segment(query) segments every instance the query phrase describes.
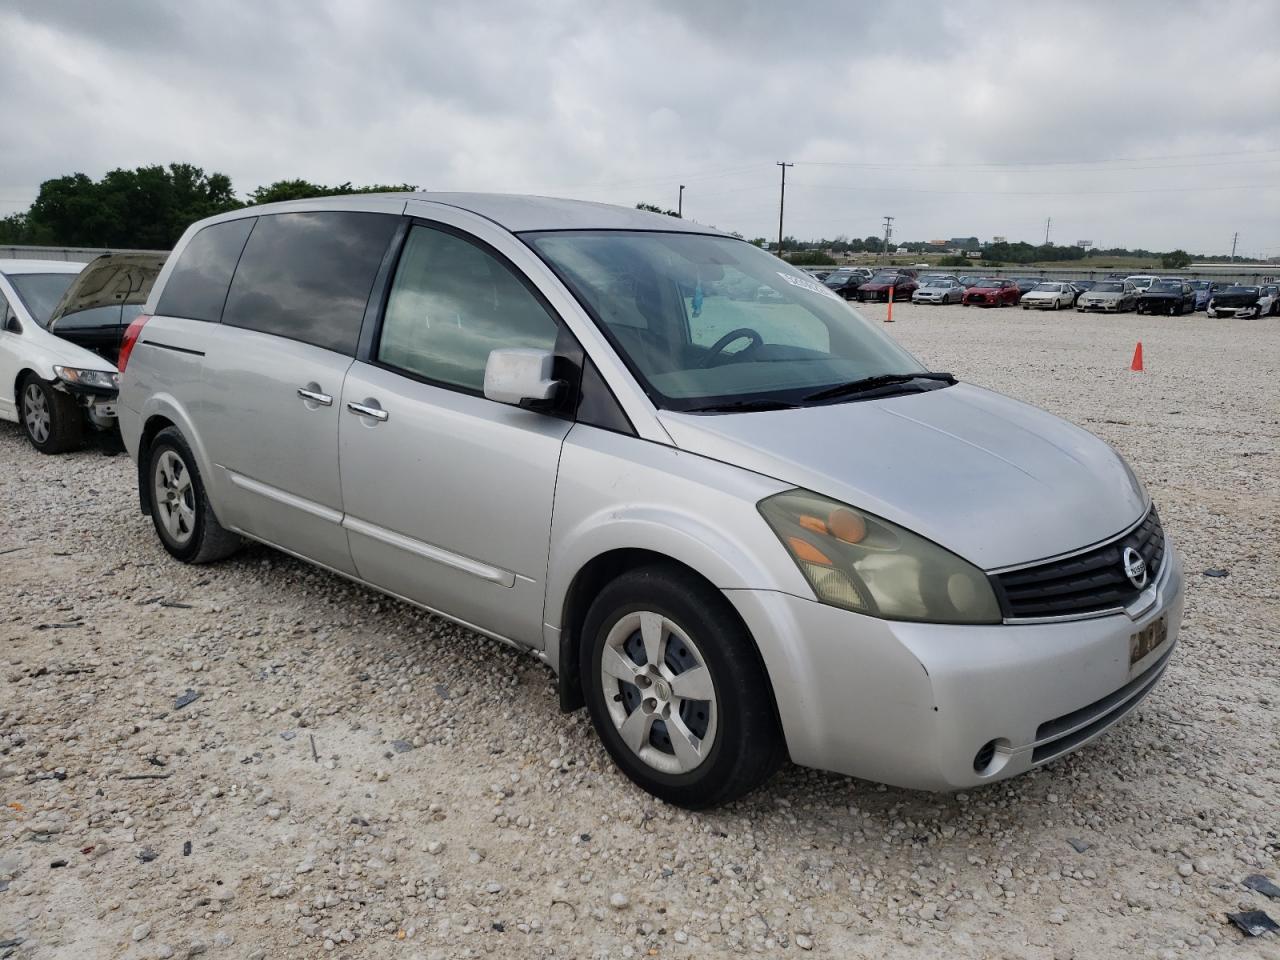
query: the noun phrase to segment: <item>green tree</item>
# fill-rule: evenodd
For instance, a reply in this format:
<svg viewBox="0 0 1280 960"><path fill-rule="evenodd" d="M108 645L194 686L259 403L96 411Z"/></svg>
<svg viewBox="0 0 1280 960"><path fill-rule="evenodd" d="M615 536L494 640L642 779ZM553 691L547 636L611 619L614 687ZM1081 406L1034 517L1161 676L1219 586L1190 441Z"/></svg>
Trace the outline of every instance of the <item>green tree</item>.
<svg viewBox="0 0 1280 960"><path fill-rule="evenodd" d="M822 251L814 250L802 250L785 254L784 259L794 265L812 266L835 265L835 259Z"/></svg>
<svg viewBox="0 0 1280 960"><path fill-rule="evenodd" d="M348 182L335 186L318 185L302 179L278 180L267 186L259 186L249 194L249 204L253 205L290 200L308 199L326 196L368 193L401 192L414 192L419 188L415 185L405 184L390 185L380 184L357 187Z"/></svg>
<svg viewBox="0 0 1280 960"><path fill-rule="evenodd" d="M1186 251L1179 249L1161 255L1161 263L1163 268L1170 269L1179 269L1187 267L1192 261L1190 256Z"/></svg>

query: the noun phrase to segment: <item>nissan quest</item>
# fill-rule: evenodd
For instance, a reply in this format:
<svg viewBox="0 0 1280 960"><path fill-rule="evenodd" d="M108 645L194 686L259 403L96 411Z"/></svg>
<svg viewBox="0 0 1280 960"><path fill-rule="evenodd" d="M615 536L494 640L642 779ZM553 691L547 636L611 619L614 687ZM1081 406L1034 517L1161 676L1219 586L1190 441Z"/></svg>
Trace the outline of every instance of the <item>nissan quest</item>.
<svg viewBox="0 0 1280 960"><path fill-rule="evenodd" d="M118 415L124 442L137 467L139 498L165 550L183 563L215 562L253 539L534 654L555 672L561 709L586 708L608 754L635 784L668 802L695 809L727 802L761 784L784 760L908 788L962 790L1023 773L1085 745L1133 710L1161 679L1176 645L1184 605L1182 564L1141 481L1108 443L1042 410L928 369L824 285L754 245L688 221L595 203L486 194L410 193L336 197L250 207L193 224L174 248L120 347Z"/></svg>

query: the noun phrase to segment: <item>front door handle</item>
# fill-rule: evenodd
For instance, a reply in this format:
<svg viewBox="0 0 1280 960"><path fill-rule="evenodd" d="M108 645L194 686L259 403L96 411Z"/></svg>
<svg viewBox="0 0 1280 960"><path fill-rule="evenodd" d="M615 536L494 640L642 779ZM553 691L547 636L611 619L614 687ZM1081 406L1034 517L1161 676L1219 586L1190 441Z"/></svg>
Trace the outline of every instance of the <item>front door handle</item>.
<svg viewBox="0 0 1280 960"><path fill-rule="evenodd" d="M380 422L384 422L388 420L389 416L388 412L380 407L376 406L372 406L364 403L348 402L347 405L348 410L358 415L368 417Z"/></svg>
<svg viewBox="0 0 1280 960"><path fill-rule="evenodd" d="M304 400L310 401L322 406L328 406L332 405L333 400L332 396L318 391L306 388L297 388L297 395Z"/></svg>

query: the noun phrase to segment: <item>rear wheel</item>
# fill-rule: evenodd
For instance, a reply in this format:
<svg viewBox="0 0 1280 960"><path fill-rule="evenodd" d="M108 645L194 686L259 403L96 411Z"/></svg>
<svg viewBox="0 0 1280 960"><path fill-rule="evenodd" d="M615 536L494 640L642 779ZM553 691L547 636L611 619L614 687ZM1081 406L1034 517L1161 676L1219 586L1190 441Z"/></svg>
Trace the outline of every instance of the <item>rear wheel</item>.
<svg viewBox="0 0 1280 960"><path fill-rule="evenodd" d="M181 433L175 427L168 427L158 433L149 448L146 474L153 524L164 547L175 558L187 563L206 563L224 558L235 552L241 544L240 537L220 525L207 498L194 456Z"/></svg>
<svg viewBox="0 0 1280 960"><path fill-rule="evenodd" d="M772 774L784 757L783 742L774 713L771 690L749 635L724 597L712 587L667 567L655 566L628 572L604 588L588 611L582 635L582 683L592 721L613 761L640 787L669 803L696 810L726 803L754 789Z"/></svg>
<svg viewBox="0 0 1280 960"><path fill-rule="evenodd" d="M46 454L55 454L75 449L83 443L83 417L74 400L34 374L30 374L22 382L19 389L20 419L28 439L37 450Z"/></svg>

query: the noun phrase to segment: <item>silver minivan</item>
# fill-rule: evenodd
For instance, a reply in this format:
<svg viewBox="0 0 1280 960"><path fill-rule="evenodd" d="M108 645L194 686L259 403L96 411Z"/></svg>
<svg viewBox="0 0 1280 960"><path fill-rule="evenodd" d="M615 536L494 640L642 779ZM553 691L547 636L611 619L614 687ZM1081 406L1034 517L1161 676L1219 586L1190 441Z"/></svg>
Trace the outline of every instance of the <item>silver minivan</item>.
<svg viewBox="0 0 1280 960"><path fill-rule="evenodd" d="M585 706L613 761L641 787L674 804L700 808L731 800L764 781L783 759L914 789L965 789L1024 772L1082 746L1135 708L1168 667L1182 619L1183 570L1149 497L1123 459L1103 441L1038 409L927 369L822 284L754 245L687 221L605 205L534 197L419 193L330 198L248 208L193 224L174 249L121 351L120 424L138 468L140 500L167 552L186 563L219 560L249 537L534 653L555 672L563 710Z"/></svg>

